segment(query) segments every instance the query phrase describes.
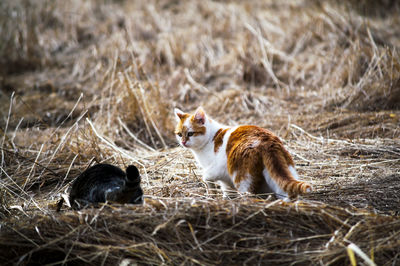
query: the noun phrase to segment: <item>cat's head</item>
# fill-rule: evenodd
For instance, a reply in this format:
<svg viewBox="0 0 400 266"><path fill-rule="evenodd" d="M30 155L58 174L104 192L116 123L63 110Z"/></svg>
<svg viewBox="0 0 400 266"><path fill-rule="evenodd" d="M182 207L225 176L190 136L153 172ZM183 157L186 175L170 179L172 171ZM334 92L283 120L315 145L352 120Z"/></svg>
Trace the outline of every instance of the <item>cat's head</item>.
<svg viewBox="0 0 400 266"><path fill-rule="evenodd" d="M126 186L127 186L126 190L125 190L129 196L128 202L134 204L142 204L143 202L143 191L140 185L141 181L140 173L139 172L136 166L132 165L129 165L126 170L127 180Z"/></svg>
<svg viewBox="0 0 400 266"><path fill-rule="evenodd" d="M209 136L207 134L207 125L209 122L209 120L201 106L192 114L186 113L177 108L176 107L174 111L176 119L178 123L175 129L175 134L178 141L182 146L188 148L195 149L203 147L208 140Z"/></svg>

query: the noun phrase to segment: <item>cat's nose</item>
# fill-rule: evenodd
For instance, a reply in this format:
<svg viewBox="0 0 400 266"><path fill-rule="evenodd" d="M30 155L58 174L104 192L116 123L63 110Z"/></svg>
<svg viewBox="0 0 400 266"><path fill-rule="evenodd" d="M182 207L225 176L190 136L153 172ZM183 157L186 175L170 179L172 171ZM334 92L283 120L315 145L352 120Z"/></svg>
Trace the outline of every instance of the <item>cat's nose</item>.
<svg viewBox="0 0 400 266"><path fill-rule="evenodd" d="M185 140L182 141L183 146L186 146L187 141Z"/></svg>

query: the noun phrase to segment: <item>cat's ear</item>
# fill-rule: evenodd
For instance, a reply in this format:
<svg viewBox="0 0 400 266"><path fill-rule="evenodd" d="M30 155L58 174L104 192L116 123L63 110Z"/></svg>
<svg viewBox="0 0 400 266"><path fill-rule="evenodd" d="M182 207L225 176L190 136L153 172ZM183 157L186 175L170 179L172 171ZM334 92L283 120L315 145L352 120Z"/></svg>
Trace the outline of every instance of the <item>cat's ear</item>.
<svg viewBox="0 0 400 266"><path fill-rule="evenodd" d="M202 107L198 107L194 115L194 118L195 122L199 123L200 124L204 124L205 122L206 116L205 112Z"/></svg>
<svg viewBox="0 0 400 266"><path fill-rule="evenodd" d="M174 111L175 116L178 121L180 121L185 115L185 113L179 109L177 108L175 108Z"/></svg>
<svg viewBox="0 0 400 266"><path fill-rule="evenodd" d="M136 166L133 165L129 165L126 170L126 174L129 181L132 182L140 182L140 174Z"/></svg>

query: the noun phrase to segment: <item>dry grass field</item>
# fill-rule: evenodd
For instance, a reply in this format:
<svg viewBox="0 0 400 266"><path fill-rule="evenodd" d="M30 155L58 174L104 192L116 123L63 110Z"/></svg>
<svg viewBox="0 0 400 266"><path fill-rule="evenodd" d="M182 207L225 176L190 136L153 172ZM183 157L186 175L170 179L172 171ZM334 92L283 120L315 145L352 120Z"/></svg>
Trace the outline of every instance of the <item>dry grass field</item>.
<svg viewBox="0 0 400 266"><path fill-rule="evenodd" d="M38 0L4 0L0 5L0 265L46 265L334 265L400 265L400 4L396 1L321 1L313 0L279 1L197 1L157 0L137 1L110 0L64 1ZM219 190L207 190L191 153L179 147L173 134L175 123L173 107L191 111L202 105L211 117L226 124L254 124L270 129L281 137L294 159L300 176L313 185L314 191L292 202L283 202L271 196L265 199L243 194L238 199L224 200ZM77 175L96 162L107 162L123 167L133 163L140 168L145 198L144 206L108 204L76 211L65 204L57 212L57 202L68 194L71 183Z"/></svg>

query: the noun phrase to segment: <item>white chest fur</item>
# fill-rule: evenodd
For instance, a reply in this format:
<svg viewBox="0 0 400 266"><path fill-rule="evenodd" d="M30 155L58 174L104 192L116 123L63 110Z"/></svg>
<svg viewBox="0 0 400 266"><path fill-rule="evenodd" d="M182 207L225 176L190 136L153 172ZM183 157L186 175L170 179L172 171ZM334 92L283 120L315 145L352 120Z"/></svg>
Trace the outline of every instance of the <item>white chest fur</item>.
<svg viewBox="0 0 400 266"><path fill-rule="evenodd" d="M227 159L226 148L229 137L236 128L230 128L226 133L223 138L222 145L215 152L215 144L212 138L210 140L208 144L204 146L202 150L192 150L196 160L202 169L203 171L203 181L221 181L227 183L232 184L232 180L228 173L227 164ZM225 128L227 127L221 126L219 128ZM213 130L216 132L218 130Z"/></svg>

